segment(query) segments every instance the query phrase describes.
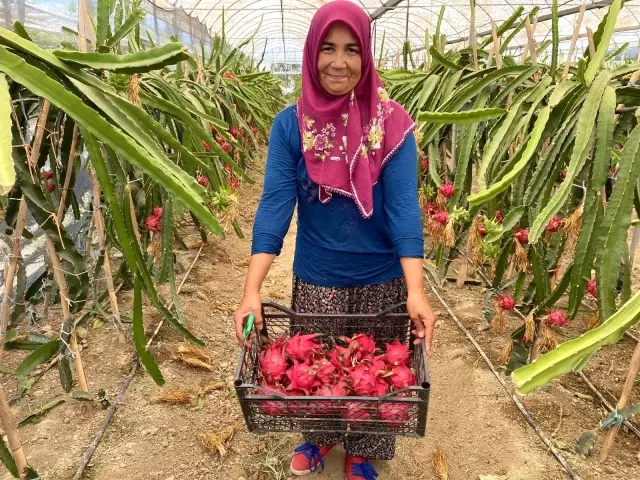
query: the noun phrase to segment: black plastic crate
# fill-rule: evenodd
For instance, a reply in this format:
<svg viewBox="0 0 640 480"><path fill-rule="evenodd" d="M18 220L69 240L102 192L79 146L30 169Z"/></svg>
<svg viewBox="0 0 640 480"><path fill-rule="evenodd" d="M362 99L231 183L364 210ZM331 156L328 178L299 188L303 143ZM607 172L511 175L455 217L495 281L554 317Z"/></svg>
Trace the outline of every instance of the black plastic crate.
<svg viewBox="0 0 640 480"><path fill-rule="evenodd" d="M424 341L413 346L412 323L406 311L406 304L400 304L378 314L300 314L274 303L264 303L262 309L264 326L249 347L243 346L236 373L235 387L248 430L255 433L278 432L343 432L378 435L387 434L417 437L425 435L430 388L429 366ZM298 333L325 333L317 331L319 324L323 330L350 336L355 333L373 334L378 347L384 348L384 343L391 343L396 337L412 349L412 367L415 372L417 385L393 392L381 397L343 396L339 397L297 396L284 396L258 386L258 360L261 344L267 339L274 340L282 334L291 335ZM324 334L320 339L331 348L336 344L334 336Z"/></svg>

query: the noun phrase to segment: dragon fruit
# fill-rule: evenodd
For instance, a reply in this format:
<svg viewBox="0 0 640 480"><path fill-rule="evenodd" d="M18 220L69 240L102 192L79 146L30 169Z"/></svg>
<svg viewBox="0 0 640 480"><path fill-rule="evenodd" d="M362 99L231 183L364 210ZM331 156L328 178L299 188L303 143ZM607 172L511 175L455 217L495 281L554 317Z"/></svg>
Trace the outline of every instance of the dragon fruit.
<svg viewBox="0 0 640 480"><path fill-rule="evenodd" d="M428 159L425 157L421 157L420 162L422 171L427 171L429 167Z"/></svg>
<svg viewBox="0 0 640 480"><path fill-rule="evenodd" d="M512 235L521 245L527 244L528 242L529 231L528 229L524 229L518 228L516 232Z"/></svg>
<svg viewBox="0 0 640 480"><path fill-rule="evenodd" d="M208 188L210 183L208 178L206 176L200 175L197 178L197 180L198 184L199 184L205 188Z"/></svg>
<svg viewBox="0 0 640 480"><path fill-rule="evenodd" d="M555 310L549 314L546 318L545 322L551 325L560 327L566 325L568 322L568 318L565 312L560 310Z"/></svg>
<svg viewBox="0 0 640 480"><path fill-rule="evenodd" d="M284 337L280 337L276 342L261 353L259 361L260 361L260 370L264 378L270 383L278 382L282 380L286 372L288 367L284 352Z"/></svg>
<svg viewBox="0 0 640 480"><path fill-rule="evenodd" d="M404 365L398 365L390 368L390 371L384 375L392 388L396 389L402 389L414 385L416 380L414 374L410 368Z"/></svg>
<svg viewBox="0 0 640 480"><path fill-rule="evenodd" d="M587 292L594 297L597 297L597 290L596 279L594 278L590 279L587 283Z"/></svg>
<svg viewBox="0 0 640 480"><path fill-rule="evenodd" d="M561 227L563 223L562 219L556 215L549 221L549 222L546 227L546 231L551 233L555 233L558 232Z"/></svg>
<svg viewBox="0 0 640 480"><path fill-rule="evenodd" d="M289 357L295 360L304 361L319 354L324 346L315 342L314 339L321 335L317 334L312 334L302 335L299 333L289 339L286 345L285 350Z"/></svg>
<svg viewBox="0 0 640 480"><path fill-rule="evenodd" d="M387 383L381 378L376 379L375 392L375 396L380 397L385 395L390 392L389 391L389 387Z"/></svg>
<svg viewBox="0 0 640 480"><path fill-rule="evenodd" d="M267 401L259 403L259 408L262 413L275 416L280 415L284 415L286 412L286 406L285 401L279 400L277 401ZM283 386L279 385L271 385L263 381L260 385L264 390L259 391L258 395L263 395L267 396L275 394L286 396L287 392Z"/></svg>
<svg viewBox="0 0 640 480"><path fill-rule="evenodd" d="M341 412L341 416L349 421L353 424L360 423L357 421L363 421L370 420L372 416L370 410L365 404L357 402L347 402L346 409Z"/></svg>
<svg viewBox="0 0 640 480"><path fill-rule="evenodd" d="M153 215L151 215L145 219L145 226L148 231L153 232L159 232L161 229L161 222L160 218Z"/></svg>
<svg viewBox="0 0 640 480"><path fill-rule="evenodd" d="M209 144L207 142L203 141L202 140L202 145L203 147L206 152L210 152L211 148Z"/></svg>
<svg viewBox="0 0 640 480"><path fill-rule="evenodd" d="M567 175L567 170L563 170L560 174L561 179L564 180L566 179Z"/></svg>
<svg viewBox="0 0 640 480"><path fill-rule="evenodd" d="M514 309L515 307L515 301L511 296L507 295L500 295L498 300L498 304L501 309L510 311Z"/></svg>
<svg viewBox="0 0 640 480"><path fill-rule="evenodd" d="M448 213L445 211L441 211L433 215L433 219L438 223L442 225L446 225L448 220Z"/></svg>
<svg viewBox="0 0 640 480"><path fill-rule="evenodd" d="M431 202L424 202L423 209L424 207L424 212L428 215L432 215L436 213L437 211L437 207L435 203Z"/></svg>
<svg viewBox="0 0 640 480"><path fill-rule="evenodd" d="M373 336L369 336L363 333L361 333L349 338L344 336L338 337L341 340L348 344L349 349L357 359L359 359L373 354L376 350L375 342Z"/></svg>
<svg viewBox="0 0 640 480"><path fill-rule="evenodd" d="M451 198L455 193L455 188L453 184L446 183L441 185L439 191L442 196L446 198Z"/></svg>
<svg viewBox="0 0 640 480"><path fill-rule="evenodd" d="M349 377L353 388L356 394L362 396L372 396L376 389L376 384L378 376L378 373L370 367L363 364L358 364L350 373Z"/></svg>
<svg viewBox="0 0 640 480"><path fill-rule="evenodd" d="M502 224L503 222L503 216L501 211L500 210L496 210L495 214L495 218L497 223Z"/></svg>
<svg viewBox="0 0 640 480"><path fill-rule="evenodd" d="M152 215L159 218L161 217L163 212L163 208L160 206L156 206L152 211Z"/></svg>
<svg viewBox="0 0 640 480"><path fill-rule="evenodd" d="M477 231L478 235L482 238L486 237L487 233L485 229L485 225L482 223L478 223L477 227Z"/></svg>
<svg viewBox="0 0 640 480"><path fill-rule="evenodd" d="M409 405L401 403L384 403L386 404L381 404L379 408L380 420L385 421L390 426L400 427L402 423L409 420L409 415L408 411L410 407Z"/></svg>
<svg viewBox="0 0 640 480"><path fill-rule="evenodd" d="M339 397L346 396L349 394L347 386L343 380L334 385L322 385L314 394L315 396L334 397ZM332 413L332 403L327 401L322 401L318 402L314 402L315 408L316 406L318 412L324 414L328 414Z"/></svg>
<svg viewBox="0 0 640 480"><path fill-rule="evenodd" d="M289 380L289 388L293 390L298 390L303 392L307 395L309 395L311 389L322 385L318 379L318 367L309 363L298 362L294 361L294 366L290 368L286 371L286 375Z"/></svg>
<svg viewBox="0 0 640 480"><path fill-rule="evenodd" d="M331 361L325 358L321 358L316 364L318 368L318 372L317 376L319 381L323 384L327 384L332 383L336 376L336 368L331 362Z"/></svg>
<svg viewBox="0 0 640 480"><path fill-rule="evenodd" d="M55 190L55 186L53 182L50 179L47 184L47 187L49 192L53 192Z"/></svg>
<svg viewBox="0 0 640 480"><path fill-rule="evenodd" d="M394 343L386 343L386 352L384 355L384 360L389 364L394 366L398 365L402 365L407 366L410 364L410 351L408 347L404 344L400 343L399 339L395 339Z"/></svg>
<svg viewBox="0 0 640 480"><path fill-rule="evenodd" d="M52 174L51 170L43 169L41 172L41 177L47 179L47 180L52 178Z"/></svg>

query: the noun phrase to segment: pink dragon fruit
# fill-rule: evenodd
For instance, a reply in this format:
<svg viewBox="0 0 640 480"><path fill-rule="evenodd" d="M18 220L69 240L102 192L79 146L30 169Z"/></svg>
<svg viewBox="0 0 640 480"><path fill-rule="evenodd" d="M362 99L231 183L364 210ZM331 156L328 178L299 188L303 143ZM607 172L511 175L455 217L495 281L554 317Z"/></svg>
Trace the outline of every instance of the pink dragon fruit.
<svg viewBox="0 0 640 480"><path fill-rule="evenodd" d="M546 231L550 232L551 233L555 233L559 231L563 224L563 221L559 216L555 215L549 222L546 227Z"/></svg>
<svg viewBox="0 0 640 480"><path fill-rule="evenodd" d="M515 307L515 302L513 298L511 296L507 295L500 295L498 300L498 304L501 309L504 310L510 311L514 309Z"/></svg>
<svg viewBox="0 0 640 480"><path fill-rule="evenodd" d="M322 385L314 394L314 396L334 397L345 396L349 394L347 386L343 380L334 385ZM328 401L321 401L319 402L313 402L318 412L322 414L332 414L332 403Z"/></svg>
<svg viewBox="0 0 640 480"><path fill-rule="evenodd" d="M336 376L337 370L335 366L326 358L322 358L315 364L318 368L318 372L317 376L319 381L324 385L329 384L333 382Z"/></svg>
<svg viewBox="0 0 640 480"><path fill-rule="evenodd" d="M284 400L278 400L276 401L267 401L259 403L259 408L262 413L274 416L286 414L286 406ZM258 395L270 396L268 395L278 394L286 396L287 392L283 386L279 385L271 385L263 381L259 384L265 389L259 391Z"/></svg>
<svg viewBox="0 0 640 480"><path fill-rule="evenodd" d="M545 320L547 324L560 327L566 325L568 322L568 318L565 312L561 310L555 310L548 315Z"/></svg>
<svg viewBox="0 0 640 480"><path fill-rule="evenodd" d="M384 375L390 385L394 389L402 389L414 385L416 381L415 376L411 369L404 365L392 366L389 372Z"/></svg>
<svg viewBox="0 0 640 480"><path fill-rule="evenodd" d="M302 335L299 333L289 339L286 345L285 351L292 360L304 361L319 354L322 351L323 345L319 344L313 340L321 334L314 334Z"/></svg>
<svg viewBox="0 0 640 480"><path fill-rule="evenodd" d="M386 352L384 355L384 359L388 364L393 365L403 365L408 366L410 363L410 351L408 347L404 344L400 343L399 339L395 339L394 343L386 343Z"/></svg>
<svg viewBox="0 0 640 480"><path fill-rule="evenodd" d="M593 297L597 297L597 290L596 279L595 278L591 279L587 282L587 292L593 296Z"/></svg>
<svg viewBox="0 0 640 480"><path fill-rule="evenodd" d="M281 381L285 374L288 366L284 353L284 349L285 337L279 337L274 343L263 351L260 356L260 371L268 383L273 383Z"/></svg>
<svg viewBox="0 0 640 480"><path fill-rule="evenodd" d="M362 396L372 396L376 389L376 384L378 376L378 373L370 367L364 364L358 364L349 375L351 383L356 394Z"/></svg>
<svg viewBox="0 0 640 480"><path fill-rule="evenodd" d="M341 412L341 416L349 421L353 425L360 423L360 421L370 420L372 416L371 413L371 408L365 404L357 402L348 402L345 409Z"/></svg>
<svg viewBox="0 0 640 480"><path fill-rule="evenodd" d="M451 198L455 193L455 188L453 184L445 183L446 184L442 184L439 190L440 194L444 197L447 198Z"/></svg>
<svg viewBox="0 0 640 480"><path fill-rule="evenodd" d="M524 229L518 228L516 232L512 235L521 245L529 243L528 242L529 231L528 229Z"/></svg>
<svg viewBox="0 0 640 480"><path fill-rule="evenodd" d="M389 391L389 387L387 383L381 378L376 379L375 391L375 395L374 396L380 397L385 395L390 392Z"/></svg>
<svg viewBox="0 0 640 480"><path fill-rule="evenodd" d="M433 215L433 219L438 223L442 225L446 225L448 220L448 213L445 211L441 211Z"/></svg>
<svg viewBox="0 0 640 480"><path fill-rule="evenodd" d="M289 388L293 390L299 390L308 395L312 388L320 386L321 384L317 377L318 371L318 367L309 363L301 363L294 361L294 366L290 368L286 371L286 375L289 380Z"/></svg>
<svg viewBox="0 0 640 480"><path fill-rule="evenodd" d="M357 359L363 358L369 355L373 355L376 350L375 342L373 335L369 336L363 333L361 333L349 338L344 336L338 337L341 340L348 344L349 349Z"/></svg>
<svg viewBox="0 0 640 480"><path fill-rule="evenodd" d="M410 407L408 404L398 403L384 403L386 404L381 404L379 408L380 420L384 421L388 426L399 427L405 422L409 421L409 413L408 411Z"/></svg>

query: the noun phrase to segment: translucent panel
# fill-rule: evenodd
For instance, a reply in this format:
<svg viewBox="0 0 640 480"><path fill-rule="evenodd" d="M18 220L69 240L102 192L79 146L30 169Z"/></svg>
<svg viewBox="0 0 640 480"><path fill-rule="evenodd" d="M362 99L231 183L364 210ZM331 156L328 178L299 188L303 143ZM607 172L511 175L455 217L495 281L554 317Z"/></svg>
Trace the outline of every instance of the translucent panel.
<svg viewBox="0 0 640 480"><path fill-rule="evenodd" d="M221 35L224 23L226 41L232 46L238 45L260 27L252 41L242 48L245 54L260 58L264 52L266 66L273 64L287 65L293 70L299 68L308 27L316 10L328 0L142 0L142 6L150 13L143 23L143 31L156 42L166 42L170 35L175 35L188 45L203 41L209 46L214 35ZM440 30L452 47L461 48L468 45L470 18L470 0L350 0L362 7L373 18L374 48L375 55L386 57L388 66L394 66L401 57L403 43L408 39L414 51L413 58L418 63L424 59L425 34L434 35L441 7L446 5ZM73 29L77 23L76 0L3 0L4 12L0 25L10 26L9 20L21 20L30 28L59 33L62 25ZM551 37L551 24L550 17L552 0L529 0L525 3L509 0L476 0L475 26L477 32L490 32L492 22L499 25L512 15L521 4L526 12L539 8L534 34L538 46ZM628 41L631 46L629 53L637 55L640 38L640 1L628 1L619 16L612 46L613 50ZM586 4L589 9L585 13L576 50L580 54L587 46L586 27L594 32L608 8L592 8L609 2L588 0ZM574 13L560 17L559 26L562 50L566 53L578 13ZM526 32L522 29L511 42L511 54L517 55L527 40ZM578 9L584 0L559 0L561 13L571 9ZM90 9L95 12L95 0L89 0Z"/></svg>

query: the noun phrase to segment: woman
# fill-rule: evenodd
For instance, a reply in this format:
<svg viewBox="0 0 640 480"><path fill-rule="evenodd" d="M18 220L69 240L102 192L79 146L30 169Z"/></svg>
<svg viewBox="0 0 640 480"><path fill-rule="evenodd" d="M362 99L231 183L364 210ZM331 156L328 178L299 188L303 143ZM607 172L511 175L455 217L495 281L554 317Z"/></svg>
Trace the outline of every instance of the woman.
<svg viewBox="0 0 640 480"><path fill-rule="evenodd" d="M252 249L243 297L235 314L235 324L238 341L242 341L243 322L249 313L255 314L257 329L262 327L260 289L274 259L280 253L297 201L298 225L293 272L292 308L300 313L376 313L404 301L415 326L416 343L424 340L430 355L435 319L424 293L422 272L423 240L420 209L417 196L417 150L413 132L415 124L401 106L388 98L376 70L371 50L371 30L369 16L352 2L339 0L324 5L314 14L304 49L302 71L302 94L297 104L280 112L274 121L270 139L263 193L255 219ZM345 443L347 479L371 479L375 472L368 460L389 460L394 456L395 436L315 434L305 435L305 443L296 449L291 464L292 474L301 475L315 471L336 444Z"/></svg>

